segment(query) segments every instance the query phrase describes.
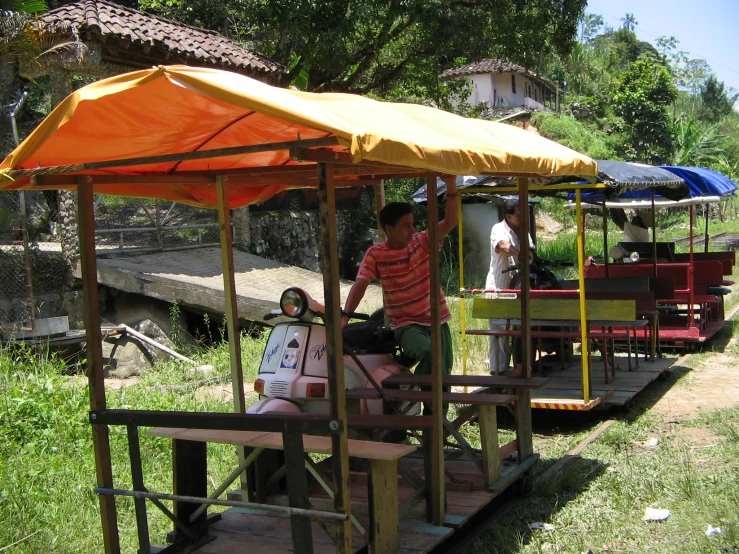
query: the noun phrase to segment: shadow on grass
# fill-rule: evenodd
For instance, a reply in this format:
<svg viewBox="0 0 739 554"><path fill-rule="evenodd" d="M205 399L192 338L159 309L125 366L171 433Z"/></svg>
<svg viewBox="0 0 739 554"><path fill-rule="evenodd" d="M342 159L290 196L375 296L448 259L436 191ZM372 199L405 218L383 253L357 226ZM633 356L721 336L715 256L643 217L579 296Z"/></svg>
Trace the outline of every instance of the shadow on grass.
<svg viewBox="0 0 739 554"><path fill-rule="evenodd" d="M589 489L591 483L605 472L606 466L597 460L584 458L574 458L540 488L535 495L519 498L513 490L508 496L519 501L506 505L494 522L488 525L472 543L453 551L466 554L491 553L512 553L521 551L527 544L538 541L538 534L548 532L540 530L532 530L529 526L534 523L551 521L559 510Z"/></svg>

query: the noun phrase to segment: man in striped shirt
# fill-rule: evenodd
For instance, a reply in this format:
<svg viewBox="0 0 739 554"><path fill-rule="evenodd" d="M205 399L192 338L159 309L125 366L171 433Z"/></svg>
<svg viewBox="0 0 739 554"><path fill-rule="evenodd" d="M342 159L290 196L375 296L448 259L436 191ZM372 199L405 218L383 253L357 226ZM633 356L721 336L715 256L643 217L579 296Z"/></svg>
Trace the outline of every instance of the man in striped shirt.
<svg viewBox="0 0 739 554"><path fill-rule="evenodd" d="M368 249L360 266L356 280L347 298L345 312L353 312L363 297L370 281L377 279L381 282L385 310L396 339L405 354L418 361L415 374L431 374L431 316L428 230L416 234L411 204L397 202L386 205L380 212L380 222L386 237L385 242L374 245ZM458 196L455 176L442 178L447 187L445 217L438 225L438 237L443 240L458 223ZM453 355L451 335L447 322L452 318L442 291L441 294L441 314L442 372L449 375L453 364ZM342 327L346 326L348 322L346 316L342 321Z"/></svg>

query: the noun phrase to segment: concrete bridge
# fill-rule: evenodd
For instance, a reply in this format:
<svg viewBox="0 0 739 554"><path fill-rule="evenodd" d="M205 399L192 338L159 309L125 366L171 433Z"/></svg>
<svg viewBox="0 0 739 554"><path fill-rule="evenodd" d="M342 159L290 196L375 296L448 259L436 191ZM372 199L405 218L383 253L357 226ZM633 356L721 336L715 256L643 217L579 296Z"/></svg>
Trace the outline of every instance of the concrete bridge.
<svg viewBox="0 0 739 554"><path fill-rule="evenodd" d="M219 247L207 247L197 249L138 254L98 257L98 282L102 285L112 288L186 306L200 311L223 314L225 310L223 278ZM323 303L323 283L322 274L234 250L234 265L239 317L244 321L261 321L264 314L279 307L279 298L284 289L293 286L302 288L318 301ZM382 305L381 288L371 284L357 311L369 313ZM341 281L341 299L345 300L351 286L351 281Z"/></svg>

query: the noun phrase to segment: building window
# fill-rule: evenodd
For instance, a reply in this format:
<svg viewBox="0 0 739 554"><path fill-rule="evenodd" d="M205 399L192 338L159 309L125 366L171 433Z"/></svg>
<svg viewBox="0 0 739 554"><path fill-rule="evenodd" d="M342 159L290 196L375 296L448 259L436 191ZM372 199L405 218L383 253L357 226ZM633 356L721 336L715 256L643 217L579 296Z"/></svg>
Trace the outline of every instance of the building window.
<svg viewBox="0 0 739 554"><path fill-rule="evenodd" d="M513 74L511 75L512 81L511 80L512 86L512 94L515 94L516 92L516 84L515 75Z"/></svg>

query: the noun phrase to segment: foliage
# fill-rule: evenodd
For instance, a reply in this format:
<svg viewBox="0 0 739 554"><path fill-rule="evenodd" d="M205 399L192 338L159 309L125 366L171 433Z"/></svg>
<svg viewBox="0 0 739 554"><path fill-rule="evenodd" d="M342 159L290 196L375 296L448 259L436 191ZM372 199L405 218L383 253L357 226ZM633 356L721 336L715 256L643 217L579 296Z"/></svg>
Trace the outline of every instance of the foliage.
<svg viewBox="0 0 739 554"><path fill-rule="evenodd" d="M535 116L534 121L538 124L541 135L596 159L613 159L617 157L613 147L613 138L596 128L592 128L567 115L558 116L547 113L540 113Z"/></svg>
<svg viewBox="0 0 739 554"><path fill-rule="evenodd" d="M718 125L707 125L698 123L693 119L681 118L675 124L675 151L671 165L686 166L696 166L715 167L720 165L725 149L730 143L732 139L729 135L721 134L718 130Z"/></svg>
<svg viewBox="0 0 739 554"><path fill-rule="evenodd" d="M322 0L314 2L297 2L293 0L188 1L180 0L139 0L140 8L185 22L220 30L284 65L288 70L280 84L294 83L308 90L370 92L382 94L395 89L436 88L439 73L460 58L502 57L534 67L549 53L566 54L572 46L585 0L532 0L527 2L482 0L459 2L455 0L411 0L407 2L354 0Z"/></svg>
<svg viewBox="0 0 739 554"><path fill-rule="evenodd" d="M739 97L739 93L733 92L730 94L725 88L724 83L719 81L714 75L710 75L705 81L701 87L700 92L701 107L699 111L699 117L704 120L710 123L716 123L724 117L732 113L734 104Z"/></svg>
<svg viewBox="0 0 739 554"><path fill-rule="evenodd" d="M667 69L652 57L643 55L632 63L616 85L613 97L614 112L624 120L623 131L627 139L623 154L626 159L646 163L659 164L664 163L670 159L674 148L672 139L673 131L666 107L677 99L677 90Z"/></svg>

